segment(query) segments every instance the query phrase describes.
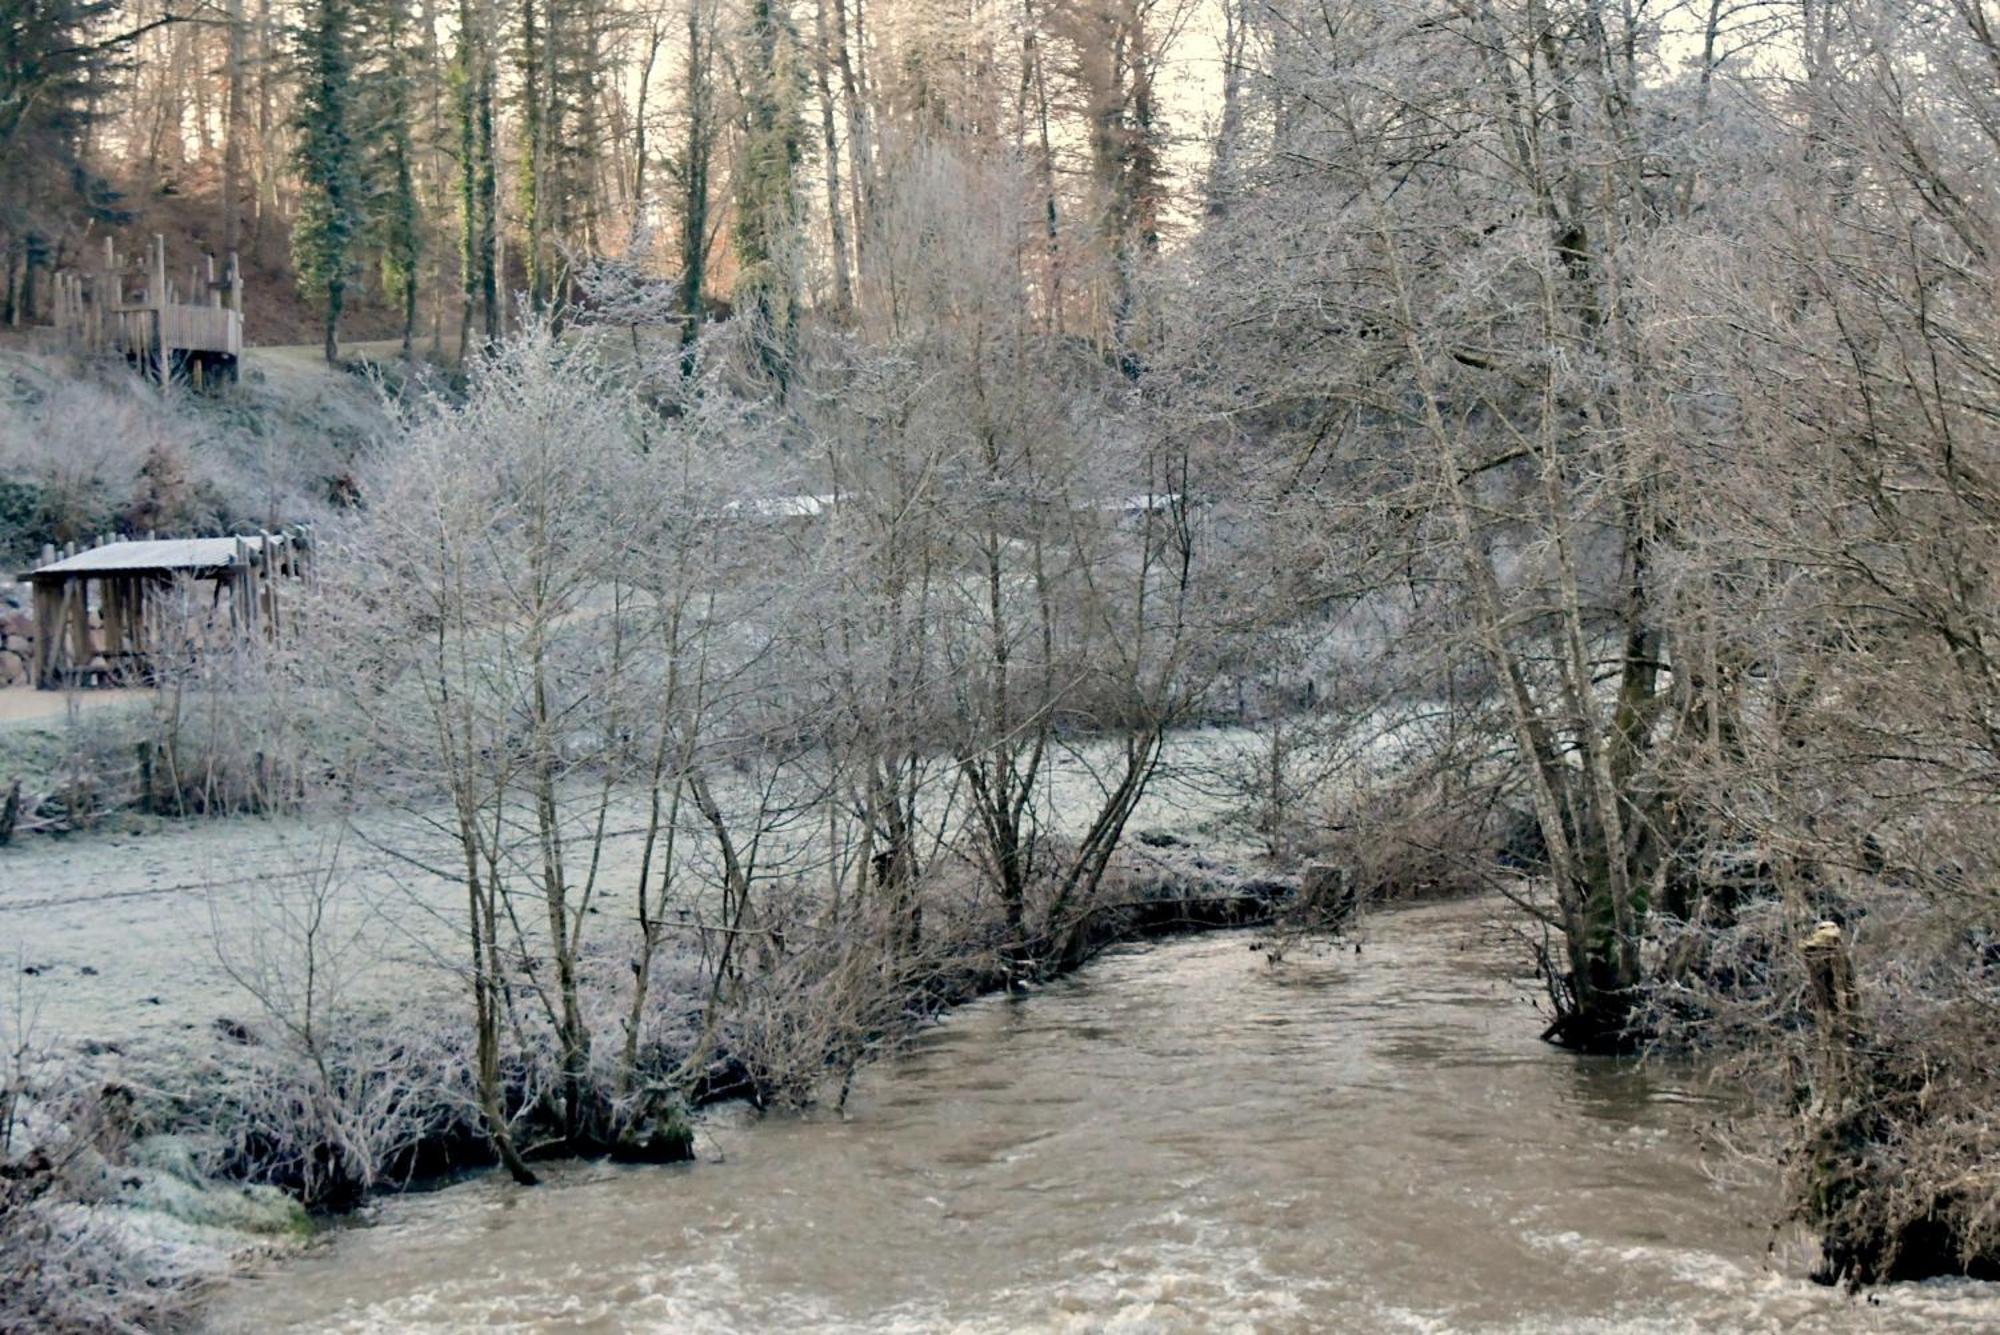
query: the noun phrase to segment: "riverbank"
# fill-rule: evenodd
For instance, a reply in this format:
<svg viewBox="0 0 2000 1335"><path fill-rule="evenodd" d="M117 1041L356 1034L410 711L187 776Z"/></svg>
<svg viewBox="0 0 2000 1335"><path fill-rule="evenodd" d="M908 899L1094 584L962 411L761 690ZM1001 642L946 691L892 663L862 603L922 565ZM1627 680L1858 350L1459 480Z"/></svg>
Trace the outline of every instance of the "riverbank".
<svg viewBox="0 0 2000 1335"><path fill-rule="evenodd" d="M21 1044L9 1085L26 1113L0 1218L12 1255L50 1254L58 1264L26 1272L14 1297L32 1322L110 1327L125 1319L156 1325L246 1258L294 1247L302 1236L299 1200L337 1214L372 1197L486 1165L492 1154L478 1119L461 1019L435 1000L427 1009L345 1013L335 1036L309 1052L283 1024L221 1016L203 1027L187 1012L118 1043L86 1042L58 1054ZM1021 982L993 905L976 914L942 891L928 907L929 938L855 1025L814 1028L817 992L772 993L704 1025L700 962L691 949L664 963L644 1076L681 1081L694 1108L746 1095L759 1102L810 1097L799 1081L839 1080L858 1063L890 1051L945 1010ZM1049 969L1068 973L1112 943L1261 920L1292 888L1286 880L1237 871L1164 836L1120 867L1101 902L1078 915ZM552 1054L526 1049L507 1061L508 1114L524 1141L549 1134L535 1102ZM672 1160L689 1149L671 1112L629 1157ZM224 957L217 966L246 991L278 975L268 957L255 969ZM88 1307L50 1308L75 1300L79 1265L98 1287ZM266 882L253 875L236 878L251 897ZM47 965L27 965L29 980L45 975Z"/></svg>
<svg viewBox="0 0 2000 1335"><path fill-rule="evenodd" d="M2000 1288L1957 1281L1891 1286L1866 1299L1810 1284L1805 1242L1767 1224L1780 1203L1768 1169L1746 1170L1714 1133L1738 1106L1696 1068L1579 1057L1538 1042L1529 1003L1538 993L1502 905L1466 900L1370 915L1357 934L1364 951L1302 944L1274 966L1254 935L1225 933L1118 951L1025 997L977 1000L858 1076L846 1110L761 1118L725 1108L702 1120L699 1165L667 1170L581 1162L551 1171L547 1190L522 1193L492 1173L442 1191L383 1199L295 1258L218 1291L204 1328L217 1332L582 1327L713 1332L771 1329L846 1331L1322 1330L1667 1332L1693 1329L1904 1332L1987 1328L2000 1313Z"/></svg>

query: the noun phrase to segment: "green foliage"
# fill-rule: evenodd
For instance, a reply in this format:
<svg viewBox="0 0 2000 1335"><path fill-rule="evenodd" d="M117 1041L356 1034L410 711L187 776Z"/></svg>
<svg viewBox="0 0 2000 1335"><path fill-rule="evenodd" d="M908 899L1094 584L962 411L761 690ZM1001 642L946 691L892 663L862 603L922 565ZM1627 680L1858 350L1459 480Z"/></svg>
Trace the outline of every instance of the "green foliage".
<svg viewBox="0 0 2000 1335"><path fill-rule="evenodd" d="M419 265L423 254L423 230L415 179L415 153L412 138L413 73L407 48L410 41L408 0L364 0L356 14L363 54L360 72L363 78L358 105L365 238L378 255L384 290L402 312L406 345L414 324Z"/></svg>
<svg viewBox="0 0 2000 1335"><path fill-rule="evenodd" d="M112 0L0 0L0 245L9 250L61 232L68 223L81 219L117 220L115 193L85 165L81 154L86 131L98 117L106 83L115 67L116 43L92 38L97 25L119 8Z"/></svg>
<svg viewBox="0 0 2000 1335"><path fill-rule="evenodd" d="M301 78L293 125L299 136L294 161L301 182L301 197L292 235L292 257L302 293L323 305L327 360L334 361L337 351L337 327L354 266L353 248L362 224L362 179L355 137L354 42L357 18L348 0L313 0L298 36Z"/></svg>
<svg viewBox="0 0 2000 1335"><path fill-rule="evenodd" d="M802 213L798 177L806 141L804 64L798 59L798 38L783 10L767 0L755 0L751 7L744 93L747 121L736 181L735 247L738 264L737 306L753 319L761 359L782 390L788 379L797 335L797 256Z"/></svg>
<svg viewBox="0 0 2000 1335"><path fill-rule="evenodd" d="M0 477L0 560L8 553L29 553L41 542L43 505L40 489L30 483Z"/></svg>

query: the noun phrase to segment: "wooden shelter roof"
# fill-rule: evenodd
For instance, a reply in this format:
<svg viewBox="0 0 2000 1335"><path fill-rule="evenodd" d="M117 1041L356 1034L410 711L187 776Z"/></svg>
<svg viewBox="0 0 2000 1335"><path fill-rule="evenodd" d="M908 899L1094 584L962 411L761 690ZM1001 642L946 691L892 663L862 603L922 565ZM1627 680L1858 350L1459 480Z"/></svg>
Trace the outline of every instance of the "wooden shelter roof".
<svg viewBox="0 0 2000 1335"><path fill-rule="evenodd" d="M261 551L266 539L260 535L238 539L234 537L119 541L92 548L25 573L21 578L36 583L118 576L168 576L182 574L198 577L213 576L234 566L239 542L249 551ZM275 545L283 545L287 538L281 534L268 538Z"/></svg>

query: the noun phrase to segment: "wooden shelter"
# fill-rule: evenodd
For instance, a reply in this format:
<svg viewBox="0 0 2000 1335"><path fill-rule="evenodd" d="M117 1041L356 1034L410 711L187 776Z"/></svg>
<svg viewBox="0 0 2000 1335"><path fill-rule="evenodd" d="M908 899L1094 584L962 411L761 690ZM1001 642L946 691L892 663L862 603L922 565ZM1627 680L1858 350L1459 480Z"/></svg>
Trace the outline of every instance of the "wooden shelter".
<svg viewBox="0 0 2000 1335"><path fill-rule="evenodd" d="M95 270L62 272L55 275L54 326L61 340L86 351L121 353L143 373L161 382L179 378L202 387L236 379L242 350L242 285L240 267L233 253L219 278L213 255L187 273L184 287L168 275L164 238L156 235L136 282L109 237L105 237Z"/></svg>
<svg viewBox="0 0 2000 1335"><path fill-rule="evenodd" d="M39 689L140 682L154 680L168 658L187 656L218 640L280 633L284 617L283 584L304 575L310 547L306 531L295 531L246 537L104 541L90 549L44 550L42 565L20 577L32 586L36 633L31 676Z"/></svg>

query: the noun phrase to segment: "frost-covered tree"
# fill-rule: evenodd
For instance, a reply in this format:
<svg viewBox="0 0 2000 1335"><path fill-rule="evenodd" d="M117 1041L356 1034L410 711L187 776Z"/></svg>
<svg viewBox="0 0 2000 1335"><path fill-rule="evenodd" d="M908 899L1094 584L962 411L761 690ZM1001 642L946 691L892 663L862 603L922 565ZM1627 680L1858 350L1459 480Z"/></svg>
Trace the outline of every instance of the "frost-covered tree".
<svg viewBox="0 0 2000 1335"><path fill-rule="evenodd" d="M1655 33L1607 5L1526 3L1459 13L1414 0L1360 0L1329 25L1270 10L1272 66L1254 93L1278 124L1262 174L1210 239L1219 307L1188 326L1192 339L1212 338L1217 320L1243 338L1213 381L1225 404L1274 440L1296 438L1322 491L1300 518L1347 538L1324 574L1330 589L1394 585L1416 559L1451 601L1455 632L1493 683L1493 723L1517 759L1518 794L1548 849L1550 901L1530 907L1556 929L1565 953L1550 970L1558 1034L1584 1048L1619 1046L1640 980L1646 912L1663 897L1681 831L1670 784L1662 779L1677 704L1667 698L1670 620L1658 580L1675 499L1659 453L1673 433L1637 337L1645 310L1640 261L1672 209L1673 160L1640 139L1646 111L1636 65Z"/></svg>
<svg viewBox="0 0 2000 1335"><path fill-rule="evenodd" d="M1023 243L1039 229L1032 209L995 208L992 201L1033 199L1024 177L921 140L889 156L865 244L877 278L898 294L888 326L813 347L814 372L797 386L821 449L831 517L818 568L834 581L818 632L836 672L833 713L854 807L865 813L877 890L906 908L926 870L920 832L945 824L951 851L971 862L1002 905L1010 957L1030 971L1061 957L1079 912L1089 907L1170 732L1200 693L1199 564L1179 438L1153 434L1147 415L1120 402L1124 383L1100 358L1041 327L1024 295ZM1057 807L1049 783L1061 768L1084 769L1092 796ZM1101 737L1089 753L1071 743L1079 734Z"/></svg>

